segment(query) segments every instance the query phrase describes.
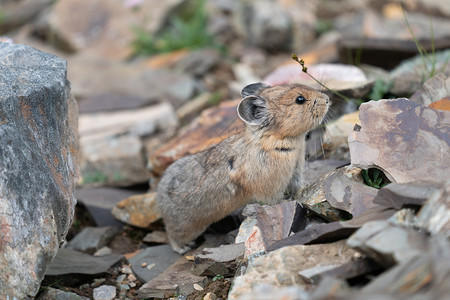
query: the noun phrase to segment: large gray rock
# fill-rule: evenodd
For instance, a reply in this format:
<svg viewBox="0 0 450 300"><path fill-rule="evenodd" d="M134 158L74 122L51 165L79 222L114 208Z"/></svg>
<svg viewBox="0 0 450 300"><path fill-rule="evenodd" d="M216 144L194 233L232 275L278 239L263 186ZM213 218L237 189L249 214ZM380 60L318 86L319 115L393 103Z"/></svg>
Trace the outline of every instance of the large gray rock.
<svg viewBox="0 0 450 300"><path fill-rule="evenodd" d="M0 253L0 264L2 268L0 275L0 294L5 297L9 296L21 299L35 296L48 265L64 240L72 221L75 203L74 191L78 176L77 106L70 92L70 85L66 77L67 66L65 62L53 55L42 52L26 46L0 43L0 171Z"/></svg>
<svg viewBox="0 0 450 300"><path fill-rule="evenodd" d="M435 61L434 68L432 61L425 60L425 64L422 56L418 55L402 62L390 72L389 78L393 83L389 91L391 93L398 95L407 95L415 92L422 87L424 80L430 77L430 72L433 68L439 72L449 74L450 70L450 65L448 62L448 57L450 54L450 48L442 51L438 51L432 56Z"/></svg>
<svg viewBox="0 0 450 300"><path fill-rule="evenodd" d="M433 103L442 99L450 96L450 78L447 74L443 73L439 73L425 81L422 87L415 92L410 98L410 100L422 105L427 106Z"/></svg>
<svg viewBox="0 0 450 300"><path fill-rule="evenodd" d="M385 267L390 267L398 263L403 262L428 249L426 235L417 231L392 225L384 220L379 220L366 223L347 240L347 245L363 253Z"/></svg>

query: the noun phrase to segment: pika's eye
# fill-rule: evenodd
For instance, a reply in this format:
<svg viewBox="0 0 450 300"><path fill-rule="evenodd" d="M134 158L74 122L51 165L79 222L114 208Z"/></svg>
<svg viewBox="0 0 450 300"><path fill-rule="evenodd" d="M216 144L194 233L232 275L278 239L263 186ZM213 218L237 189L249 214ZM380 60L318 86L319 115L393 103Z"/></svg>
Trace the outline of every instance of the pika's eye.
<svg viewBox="0 0 450 300"><path fill-rule="evenodd" d="M296 104L300 105L305 103L307 101L305 97L304 99L304 97L300 95L301 96L298 96L295 100Z"/></svg>

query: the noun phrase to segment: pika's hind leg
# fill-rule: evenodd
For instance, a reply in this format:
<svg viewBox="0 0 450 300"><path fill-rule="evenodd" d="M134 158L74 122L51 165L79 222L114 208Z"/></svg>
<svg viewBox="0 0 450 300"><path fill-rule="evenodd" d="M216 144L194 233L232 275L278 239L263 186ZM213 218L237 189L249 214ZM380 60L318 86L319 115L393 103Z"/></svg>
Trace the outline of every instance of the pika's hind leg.
<svg viewBox="0 0 450 300"><path fill-rule="evenodd" d="M196 242L192 241L185 245L181 245L176 242L169 236L168 235L168 240L174 252L176 252L180 254L183 254L191 250L195 243Z"/></svg>

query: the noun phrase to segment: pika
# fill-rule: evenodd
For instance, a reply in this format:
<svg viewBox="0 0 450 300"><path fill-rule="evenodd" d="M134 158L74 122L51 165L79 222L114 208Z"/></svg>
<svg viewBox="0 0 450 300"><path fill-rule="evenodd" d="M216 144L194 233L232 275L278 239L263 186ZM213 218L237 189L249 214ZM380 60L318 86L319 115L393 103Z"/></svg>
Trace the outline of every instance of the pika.
<svg viewBox="0 0 450 300"><path fill-rule="evenodd" d="M249 203L260 202L267 204L275 204L284 199L286 195L293 194L302 186L305 156L305 135L316 126L320 124L330 105L328 96L312 88L299 84L280 85L272 87L263 83L256 83L246 86L241 93L243 98L237 108L238 115L246 124L245 129L227 138L218 144L202 152L177 160L165 172L157 188L157 205L164 221L170 245L175 252L182 253L190 250L188 244L204 232L209 225L223 218L237 209Z"/></svg>

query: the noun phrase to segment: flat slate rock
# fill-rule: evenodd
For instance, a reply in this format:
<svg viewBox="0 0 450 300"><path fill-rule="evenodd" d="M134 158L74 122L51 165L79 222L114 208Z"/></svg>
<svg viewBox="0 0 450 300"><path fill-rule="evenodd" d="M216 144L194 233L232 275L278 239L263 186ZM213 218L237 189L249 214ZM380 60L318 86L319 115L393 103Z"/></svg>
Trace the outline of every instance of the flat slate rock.
<svg viewBox="0 0 450 300"><path fill-rule="evenodd" d="M378 192L373 202L380 205L397 209L400 209L405 206L422 206L425 202L434 192L438 191L439 185L431 183L423 182L413 182L404 184L391 183L381 188Z"/></svg>
<svg viewBox="0 0 450 300"><path fill-rule="evenodd" d="M103 188L96 188L84 187L76 189L76 196L77 200L84 204L93 218L97 226L121 226L122 224L113 217L112 210L120 201L126 198L142 193L141 190L101 187Z"/></svg>
<svg viewBox="0 0 450 300"><path fill-rule="evenodd" d="M342 222L334 222L315 225L308 228L286 238L276 242L269 247L267 251L272 251L286 246L332 242L347 238L351 235L366 222L374 220L385 220L392 216L395 212L395 210L389 209L382 207L375 207L370 209L361 215L348 221Z"/></svg>
<svg viewBox="0 0 450 300"><path fill-rule="evenodd" d="M82 296L76 294L72 292L68 292L50 287L43 287L44 291L44 292L41 293L37 299L38 300L89 300L89 298Z"/></svg>
<svg viewBox="0 0 450 300"><path fill-rule="evenodd" d="M92 253L107 245L112 239L120 231L119 227L113 226L107 226L105 227L86 227L72 239L71 239L68 244L66 248L83 252L90 252Z"/></svg>
<svg viewBox="0 0 450 300"><path fill-rule="evenodd" d="M175 295L188 295L194 291L194 284L197 284L203 287L206 283L208 277L193 275L191 271L194 262L189 261L184 257L180 257L179 259L162 273L145 284L139 289L138 293L139 297L144 298L154 297L159 298L167 298ZM192 252L188 252L187 255L192 255Z"/></svg>
<svg viewBox="0 0 450 300"><path fill-rule="evenodd" d="M111 254L103 256L94 256L69 249L61 248L46 271L46 276L56 276L72 274L85 274L89 275L100 274L105 272L114 265L124 258L124 256L116 254Z"/></svg>
<svg viewBox="0 0 450 300"><path fill-rule="evenodd" d="M153 279L158 276L179 259L180 255L174 252L169 245L162 245L160 246L156 246L143 249L138 253L131 258L129 260L133 272L140 281L145 283Z"/></svg>

